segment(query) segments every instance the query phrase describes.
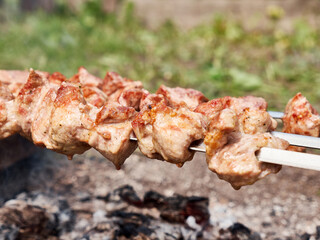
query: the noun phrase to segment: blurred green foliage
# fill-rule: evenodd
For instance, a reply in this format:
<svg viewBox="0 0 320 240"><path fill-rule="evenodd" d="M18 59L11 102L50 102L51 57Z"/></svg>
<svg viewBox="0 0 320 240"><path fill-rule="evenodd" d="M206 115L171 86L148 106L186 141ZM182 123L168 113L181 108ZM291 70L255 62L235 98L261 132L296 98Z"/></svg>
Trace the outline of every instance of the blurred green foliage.
<svg viewBox="0 0 320 240"><path fill-rule="evenodd" d="M12 6L0 12L0 69L24 69L33 68L51 72L59 71L69 77L76 73L78 66L85 66L89 71L102 77L106 71L115 71L129 78L142 81L147 89L154 90L161 84L172 86L190 87L200 90L210 99L226 95L238 96L251 94L265 97L273 108L283 109L289 98L300 90L315 106L320 107L320 26L315 27L302 20L296 22L291 32L284 32L277 24L276 9L269 9L271 16L269 29L246 30L239 22L217 16L209 23L187 30L179 30L170 20L155 30L149 29L134 16L134 6L130 3L125 4L116 14L106 14L101 11L99 1L91 0L77 12L70 11L63 1L60 1L56 10L53 14L41 12L22 14Z"/></svg>

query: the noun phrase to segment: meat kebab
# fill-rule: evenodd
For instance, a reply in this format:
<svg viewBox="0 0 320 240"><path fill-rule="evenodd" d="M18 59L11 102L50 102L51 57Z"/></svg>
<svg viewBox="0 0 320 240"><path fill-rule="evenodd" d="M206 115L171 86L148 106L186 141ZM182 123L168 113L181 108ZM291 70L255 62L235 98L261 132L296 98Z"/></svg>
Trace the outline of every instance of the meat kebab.
<svg viewBox="0 0 320 240"><path fill-rule="evenodd" d="M31 70L30 73L23 71L0 71L0 139L19 133L38 145L66 155L70 158L75 154L80 154L92 147L112 162L118 170L124 162L138 146L143 154L150 158L160 159L181 166L187 161L191 161L195 152L188 149L192 143L204 140L206 147L206 157L209 169L228 182L236 189L253 183L271 173L276 173L281 169L281 165L259 162L256 155L262 147L287 149L289 145L286 141L273 136L270 132L276 129L278 123L267 113L267 102L262 98L250 96L237 98L225 97L209 101L201 92L192 89L170 88L163 85L153 94L144 89L141 82L124 78L116 73L108 72L103 79L90 74L85 68L81 67L76 75L69 79L60 73L49 73ZM310 104L301 94L297 94L287 105L283 120L285 132L319 136L320 126L320 117ZM138 142L129 140L134 134Z"/></svg>

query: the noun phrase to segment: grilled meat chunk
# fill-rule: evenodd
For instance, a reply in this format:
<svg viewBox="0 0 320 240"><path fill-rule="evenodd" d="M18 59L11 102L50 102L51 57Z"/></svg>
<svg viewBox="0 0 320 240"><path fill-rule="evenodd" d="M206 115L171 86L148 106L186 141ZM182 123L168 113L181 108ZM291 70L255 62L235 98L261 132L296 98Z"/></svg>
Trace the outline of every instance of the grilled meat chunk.
<svg viewBox="0 0 320 240"><path fill-rule="evenodd" d="M103 85L104 81L104 80L89 73L84 67L80 67L78 70L78 73L73 76L70 80L71 82L80 83L82 87L83 86L94 87L101 89Z"/></svg>
<svg viewBox="0 0 320 240"><path fill-rule="evenodd" d="M196 90L192 89L187 89L178 87L174 88L170 88L163 85L161 85L159 89L158 89L156 93L158 94L162 94L165 98L170 106L174 108L181 107L179 106L187 107L192 110L194 110L200 103L207 102L208 100L202 93Z"/></svg>
<svg viewBox="0 0 320 240"><path fill-rule="evenodd" d="M269 133L259 133L254 135L246 134L242 135L236 134L229 134L227 144L215 152L212 156L207 158L209 170L217 173L218 177L229 182L233 188L238 189L245 185L249 185L263 178L271 173L276 173L280 171L281 165L259 162L256 155L259 150L263 147L268 147L281 149L285 149L289 146L287 142L273 136Z"/></svg>
<svg viewBox="0 0 320 240"><path fill-rule="evenodd" d="M16 97L21 89L27 81L29 74L29 72L27 71L11 70L0 70L0 82L9 89L13 96ZM39 71L35 71L40 75L41 75L45 77L49 77L50 74L46 72Z"/></svg>
<svg viewBox="0 0 320 240"><path fill-rule="evenodd" d="M193 112L186 108L182 107L174 109L166 105L164 101L160 101L159 103L152 105L148 105L148 108L141 112L134 120L132 124L134 132L137 137L140 151L150 158L162 159L182 166L184 162L191 160L193 157L194 153L188 149L191 143L197 140L203 139L204 135L204 122L201 114Z"/></svg>
<svg viewBox="0 0 320 240"><path fill-rule="evenodd" d="M77 74L73 76L70 80L70 82L72 82L76 84L80 84L81 90L83 95L87 102L97 107L101 107L106 103L108 98L106 94L102 91L103 81L103 79L97 77L89 73L84 67L80 67Z"/></svg>
<svg viewBox="0 0 320 240"><path fill-rule="evenodd" d="M242 186L251 184L269 174L278 172L281 167L277 165L258 162L255 154L262 147L271 147L285 149L289 146L286 141L274 137L268 132L275 129L277 125L276 121L266 112L267 104L263 99L250 96L242 98L236 98L226 97L219 99L215 99L206 103L199 105L195 111L201 113L206 117L208 126L206 135L204 141L206 145L206 156L209 169L218 174L219 178L226 180L237 190Z"/></svg>
<svg viewBox="0 0 320 240"><path fill-rule="evenodd" d="M19 133L32 141L36 144L67 155L70 157L75 154L80 154L92 147L93 147L114 163L117 168L120 168L124 161L134 150L138 145L134 142L130 142L130 134L132 133L131 120L136 116L136 111L130 107L120 106L118 103L106 104L99 108L87 103L80 88L81 84L67 81L61 75L57 74L53 77L46 78L31 70L27 83L23 87L15 99L10 99L2 104L4 111L0 113L3 120L0 127L1 139L15 133Z"/></svg>
<svg viewBox="0 0 320 240"><path fill-rule="evenodd" d="M143 88L141 81L134 81L122 77L116 73L112 72L107 72L106 76L105 76L103 85L102 90L108 97L108 102L119 102L122 106L133 107L138 110L140 102L142 95L146 92Z"/></svg>
<svg viewBox="0 0 320 240"><path fill-rule="evenodd" d="M148 94L148 91L145 90L140 88L131 88L133 89L128 89L123 91L119 97L118 101L122 106L126 106L135 108L136 111L140 110L140 104L142 97L146 94Z"/></svg>
<svg viewBox="0 0 320 240"><path fill-rule="evenodd" d="M159 103L162 102L167 105L168 105L168 103L164 97L163 95L159 94L151 94L147 92L143 94L140 103L139 108L141 111L146 110L149 108L153 108L151 107L154 106Z"/></svg>
<svg viewBox="0 0 320 240"><path fill-rule="evenodd" d="M239 120L239 131L248 134L254 134L258 132L262 132L271 131L275 130L277 126L277 122L268 114L267 109L267 105L266 101L262 98L250 96L235 98L227 96L225 97L211 100L210 102L200 104L195 110L195 111L203 114L207 119L208 124L220 114L223 109L229 109L233 111L236 116Z"/></svg>
<svg viewBox="0 0 320 240"><path fill-rule="evenodd" d="M283 128L283 132L290 133L319 137L320 135L320 116L318 112L314 109L310 103L301 93L297 93L292 99L290 99L285 109L283 120L284 127Z"/></svg>
<svg viewBox="0 0 320 240"><path fill-rule="evenodd" d="M17 131L19 130L19 126L16 123L15 115L13 105L13 101L14 97L11 92L6 85L1 82L0 83L0 139L3 139L8 137L12 135Z"/></svg>
<svg viewBox="0 0 320 240"><path fill-rule="evenodd" d="M134 151L137 147L137 143L134 141L130 141L130 137L133 132L131 122L135 117L137 113L134 108L122 106L116 103L108 103L101 108L96 115L94 113L98 110L94 109L89 111L89 115L94 115L93 117L94 121L93 128L87 127L89 131L89 137L84 136L85 141L91 146L97 150L105 157L112 161L116 168L120 169L124 162Z"/></svg>

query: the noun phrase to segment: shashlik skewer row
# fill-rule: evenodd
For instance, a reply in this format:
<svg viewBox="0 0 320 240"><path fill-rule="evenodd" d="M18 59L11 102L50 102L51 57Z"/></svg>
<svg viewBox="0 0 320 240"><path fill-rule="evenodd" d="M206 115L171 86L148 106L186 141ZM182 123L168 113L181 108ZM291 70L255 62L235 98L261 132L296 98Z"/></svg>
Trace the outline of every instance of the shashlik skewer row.
<svg viewBox="0 0 320 240"><path fill-rule="evenodd" d="M259 151L257 155L258 160L262 162L267 162L271 163L284 165L301 168L315 170L320 171L320 156L315 154L308 154L302 153L263 147ZM320 143L318 138L306 136L301 136L294 134L283 133L277 132L271 132L271 134L288 141L290 145L299 147L303 147L316 149L320 149ZM201 143L197 144L190 144L189 150L202 153L206 153L206 148L202 141ZM139 141L135 136L129 138L132 141Z"/></svg>
<svg viewBox="0 0 320 240"><path fill-rule="evenodd" d="M280 132L272 131L271 134L272 135L287 141L288 142L290 146L300 147L312 149L320 149L320 143L319 138L315 137L299 135L295 134L284 133ZM191 144L189 148L191 150L205 153L205 148L203 142L198 143L200 144ZM130 136L130 140L134 141L138 141L138 139L134 136Z"/></svg>
<svg viewBox="0 0 320 240"><path fill-rule="evenodd" d="M176 88L172 89L162 86L156 95L143 90L141 83L124 79L113 73L108 73L104 80L92 76L84 69L80 69L79 73L68 81L63 75L56 73L48 77L40 73L31 72L28 82L23 85L16 97L8 98L6 94L1 94L6 102L2 114L3 118L2 137L9 135L13 132L19 132L35 143L65 154L70 155L81 153L91 147L95 148L115 164L118 169L127 157L134 151L136 144L129 140L132 128L139 139L140 150L149 157L165 160L181 166L184 162L192 159L194 153L187 149L193 141L204 139L207 145L207 160L210 169L229 182L236 188L252 183L270 173L279 171L280 167L276 165L259 163L256 158L256 152L263 147L267 146L277 148L286 149L289 144L285 141L274 137L268 132L275 129L276 123L266 111L267 105L263 99L251 97L237 98L226 97L198 105L206 100L202 94L196 90ZM139 114L132 107L139 110Z"/></svg>
<svg viewBox="0 0 320 240"><path fill-rule="evenodd" d="M259 152L257 155L258 161L265 162L290 166L295 167L314 170L320 171L320 155L302 153L290 151L271 148L264 147L259 150ZM202 143L197 145L192 145L188 148L193 151L202 153L206 153L205 145ZM133 137L130 137L130 140L137 141L137 138ZM307 147L306 144L302 144L303 147ZM294 146L300 146L299 144Z"/></svg>

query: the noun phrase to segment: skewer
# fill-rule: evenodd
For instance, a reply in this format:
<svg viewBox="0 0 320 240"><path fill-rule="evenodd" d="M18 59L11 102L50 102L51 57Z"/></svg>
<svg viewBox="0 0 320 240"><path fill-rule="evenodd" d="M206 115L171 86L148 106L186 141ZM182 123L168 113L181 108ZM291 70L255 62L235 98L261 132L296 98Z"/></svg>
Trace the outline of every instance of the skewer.
<svg viewBox="0 0 320 240"><path fill-rule="evenodd" d="M257 156L259 161L295 167L314 170L320 171L320 155L304 153L290 151L271 148L264 147L260 149L260 150ZM320 139L315 137L305 136L293 134L284 133L280 132L272 132L272 135L283 139L288 141L290 145L297 146L320 149ZM202 143L198 145L190 145L189 149L197 152L206 153L205 145ZM130 137L130 140L137 141L137 138L133 137Z"/></svg>
<svg viewBox="0 0 320 240"><path fill-rule="evenodd" d="M284 115L284 113L283 112L269 111L268 112L272 118L277 119L282 119Z"/></svg>
<svg viewBox="0 0 320 240"><path fill-rule="evenodd" d="M284 150L264 147L260 151L258 155L258 157L259 161L278 164L284 165L301 168L315 170L320 171L320 155L304 153Z"/></svg>
<svg viewBox="0 0 320 240"><path fill-rule="evenodd" d="M273 136L281 138L289 142L290 145L304 147L315 149L320 149L320 138L308 136L294 134L279 132L274 131L270 133L273 135Z"/></svg>

